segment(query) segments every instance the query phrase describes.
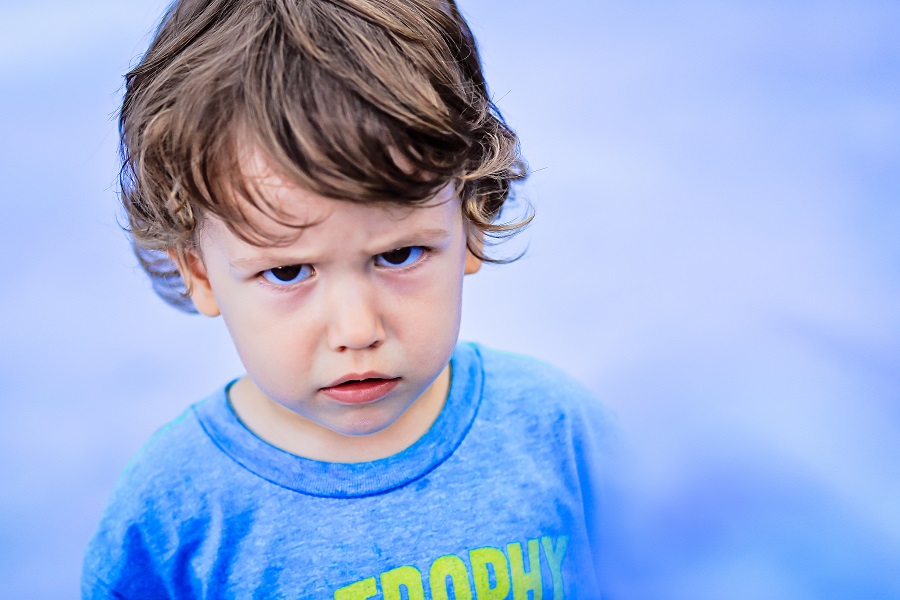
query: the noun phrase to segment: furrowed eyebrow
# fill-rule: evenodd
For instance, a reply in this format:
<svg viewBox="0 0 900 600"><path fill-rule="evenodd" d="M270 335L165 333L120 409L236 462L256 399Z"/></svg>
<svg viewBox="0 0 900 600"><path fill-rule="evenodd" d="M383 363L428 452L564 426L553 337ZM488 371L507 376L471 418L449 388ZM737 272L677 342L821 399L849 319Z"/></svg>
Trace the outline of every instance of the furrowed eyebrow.
<svg viewBox="0 0 900 600"><path fill-rule="evenodd" d="M378 245L371 248L371 254L378 254L405 247L432 244L439 244L450 238L452 234L450 230L442 227L431 227L408 232L393 239L387 238L383 241L376 241ZM255 256L235 258L229 261L231 267L240 269L249 267L258 268L265 266L280 265L312 264L319 261L321 257L314 255L307 258L286 254L262 253Z"/></svg>
<svg viewBox="0 0 900 600"><path fill-rule="evenodd" d="M262 254L257 256L242 258L236 258L229 261L231 266L239 268L251 266L254 267L265 265L283 265L306 264L315 261L305 260L298 260L294 257L276 255Z"/></svg>
<svg viewBox="0 0 900 600"><path fill-rule="evenodd" d="M445 228L439 227L434 228L427 228L408 233L410 234L400 236L396 239L391 241L392 250L393 249L416 245L426 242L439 242L451 237L451 232Z"/></svg>

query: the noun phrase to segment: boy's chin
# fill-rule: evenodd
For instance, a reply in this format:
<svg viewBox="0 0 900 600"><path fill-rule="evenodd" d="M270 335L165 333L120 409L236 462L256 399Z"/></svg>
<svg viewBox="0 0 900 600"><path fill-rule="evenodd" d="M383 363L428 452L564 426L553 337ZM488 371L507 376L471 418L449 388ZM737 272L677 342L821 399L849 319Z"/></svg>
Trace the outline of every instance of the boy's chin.
<svg viewBox="0 0 900 600"><path fill-rule="evenodd" d="M341 435L357 438L376 434L389 428L392 424L396 422L396 419L389 420L383 419L367 419L355 419L349 420L339 423L323 425L332 431Z"/></svg>

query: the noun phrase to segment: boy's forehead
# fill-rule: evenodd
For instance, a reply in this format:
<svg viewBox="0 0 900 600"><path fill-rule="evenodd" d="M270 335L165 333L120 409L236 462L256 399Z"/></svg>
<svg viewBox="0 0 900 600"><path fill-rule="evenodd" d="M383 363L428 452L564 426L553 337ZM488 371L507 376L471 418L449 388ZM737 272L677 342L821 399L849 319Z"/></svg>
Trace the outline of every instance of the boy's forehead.
<svg viewBox="0 0 900 600"><path fill-rule="evenodd" d="M419 204L382 202L370 203L322 196L281 174L261 152L255 151L244 156L242 161L243 193L233 192L232 202L240 213L242 222L235 223L214 215L208 215L200 229L201 237L216 244L231 239L226 245L232 247L249 245L261 248L290 246L303 237L310 237L306 233L334 220L334 213L339 212L337 219L345 228L340 232L348 236L361 233L380 234L402 233L411 229L427 230L433 233L441 229L454 229L457 218L447 219L451 216L462 217L455 186L448 183L431 198ZM248 230L252 233L252 243L241 234Z"/></svg>

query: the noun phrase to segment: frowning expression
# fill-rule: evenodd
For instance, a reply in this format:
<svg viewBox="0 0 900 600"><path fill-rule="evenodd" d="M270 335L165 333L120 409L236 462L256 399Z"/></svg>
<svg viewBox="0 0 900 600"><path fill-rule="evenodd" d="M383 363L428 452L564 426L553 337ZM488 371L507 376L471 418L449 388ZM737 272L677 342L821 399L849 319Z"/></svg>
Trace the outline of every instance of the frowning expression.
<svg viewBox="0 0 900 600"><path fill-rule="evenodd" d="M201 313L222 315L252 383L266 399L315 424L343 435L369 434L389 428L431 386L446 367L459 333L463 273L474 268L466 247L466 233L460 205L452 187L447 187L422 206L416 208L365 204L327 198L289 184L271 173L262 180L261 189L307 224L289 245L261 247L244 242L216 217L205 217L198 239L199 258L193 266L194 301ZM273 222L266 225L277 235L289 229Z"/></svg>

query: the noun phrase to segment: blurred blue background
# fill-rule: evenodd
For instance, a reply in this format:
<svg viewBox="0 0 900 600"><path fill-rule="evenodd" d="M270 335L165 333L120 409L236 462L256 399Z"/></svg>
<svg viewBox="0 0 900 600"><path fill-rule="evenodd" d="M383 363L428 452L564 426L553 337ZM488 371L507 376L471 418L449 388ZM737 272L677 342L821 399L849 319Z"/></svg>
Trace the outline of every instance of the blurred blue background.
<svg viewBox="0 0 900 600"><path fill-rule="evenodd" d="M538 217L526 238L529 254L515 265L485 269L467 282L462 337L544 358L573 373L616 410L633 455L633 486L626 519L628 558L617 564L615 585L624 599L900 599L900 58L900 4L894 0L565 1L460 2L481 44L488 78L500 107L520 135L534 174L520 194L534 202ZM153 430L242 370L220 322L179 314L154 297L117 224L115 122L123 74L144 49L166 3L158 0L4 1L0 5L0 243L2 279L0 290L0 595L18 600L76 598L81 555L117 475Z"/></svg>

